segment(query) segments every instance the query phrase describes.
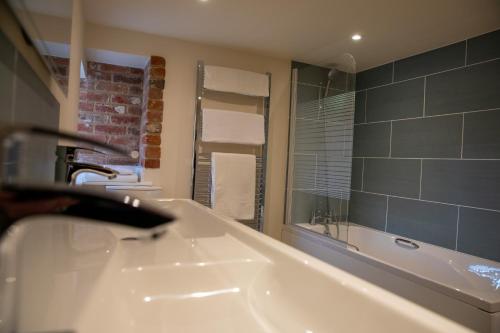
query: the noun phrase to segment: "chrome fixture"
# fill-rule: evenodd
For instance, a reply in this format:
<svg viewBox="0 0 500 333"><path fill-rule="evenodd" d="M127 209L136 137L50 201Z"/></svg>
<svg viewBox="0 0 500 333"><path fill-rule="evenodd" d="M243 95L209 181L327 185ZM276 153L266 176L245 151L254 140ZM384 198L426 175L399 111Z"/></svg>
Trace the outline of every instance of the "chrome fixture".
<svg viewBox="0 0 500 333"><path fill-rule="evenodd" d="M26 217L47 214L65 215L85 218L145 229L152 229L151 239L156 239L162 232L157 227L173 221L174 216L163 210L146 204L139 199L126 195L113 195L68 187L63 185L56 185L16 184L4 180L4 170L0 171L0 239L13 224ZM73 134L44 128L27 126L12 126L0 128L0 143L4 149L0 155L0 168L3 168L3 158L14 145L12 143L21 136L33 134L82 142L127 156L133 156L133 154L121 149Z"/></svg>
<svg viewBox="0 0 500 333"><path fill-rule="evenodd" d="M70 180L70 184L74 186L76 185L77 178L80 174L85 173L91 173L103 176L108 178L109 180L114 179L118 176L119 172L115 170L97 165L85 163L72 162L68 164L71 166L69 171L68 176Z"/></svg>
<svg viewBox="0 0 500 333"><path fill-rule="evenodd" d="M315 225L317 224L317 220L322 218L322 211L319 209L313 210L311 218L309 222L310 225Z"/></svg>
<svg viewBox="0 0 500 333"><path fill-rule="evenodd" d="M325 98L328 97L329 88L332 83L333 83L334 77L338 70L336 68L332 68L328 73L328 78L326 87L325 92L323 97Z"/></svg>

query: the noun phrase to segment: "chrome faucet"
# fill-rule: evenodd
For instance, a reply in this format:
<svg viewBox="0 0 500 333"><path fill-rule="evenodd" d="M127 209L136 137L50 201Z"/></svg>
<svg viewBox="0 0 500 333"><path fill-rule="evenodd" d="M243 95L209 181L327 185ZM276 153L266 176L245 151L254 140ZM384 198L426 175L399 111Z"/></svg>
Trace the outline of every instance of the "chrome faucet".
<svg viewBox="0 0 500 333"><path fill-rule="evenodd" d="M76 181L78 176L83 173L92 173L106 177L110 180L116 178L119 172L115 170L101 166L87 163L74 162L70 162L70 169L68 173L68 177L70 185L76 185Z"/></svg>
<svg viewBox="0 0 500 333"><path fill-rule="evenodd" d="M17 184L4 181L4 170L0 170L0 240L9 228L19 220L26 217L47 214L65 215L86 218L139 228L153 230L150 237L154 239L163 232L156 228L172 221L176 218L164 210L146 204L139 199L126 195L113 195L69 187L65 185L55 185ZM12 136L21 136L33 134L59 138L86 143L127 156L136 157L135 152L129 153L124 150L90 139L78 136L70 133L32 126L0 127L0 138L1 148L8 148L14 145L4 144L8 140L13 140ZM3 158L6 151L0 151L0 168L3 168Z"/></svg>

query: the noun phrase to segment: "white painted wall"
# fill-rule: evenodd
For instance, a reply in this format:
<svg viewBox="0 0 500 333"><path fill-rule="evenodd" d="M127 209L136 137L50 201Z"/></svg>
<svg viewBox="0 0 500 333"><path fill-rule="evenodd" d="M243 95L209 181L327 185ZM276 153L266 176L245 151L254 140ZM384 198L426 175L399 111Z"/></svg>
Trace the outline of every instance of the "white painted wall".
<svg viewBox="0 0 500 333"><path fill-rule="evenodd" d="M266 193L265 232L279 240L284 217L285 180L288 134L290 63L290 59L279 59L237 50L184 41L171 38L91 24L87 24L85 34L85 46L89 48L101 49L147 56L152 55L163 56L166 60L166 87L164 93L165 110L163 123L161 169L146 170L144 178L162 186L167 196L179 198L190 198L191 194L194 120L195 111L196 65L198 60L203 60L208 64L239 68L262 73L272 72L270 121Z"/></svg>

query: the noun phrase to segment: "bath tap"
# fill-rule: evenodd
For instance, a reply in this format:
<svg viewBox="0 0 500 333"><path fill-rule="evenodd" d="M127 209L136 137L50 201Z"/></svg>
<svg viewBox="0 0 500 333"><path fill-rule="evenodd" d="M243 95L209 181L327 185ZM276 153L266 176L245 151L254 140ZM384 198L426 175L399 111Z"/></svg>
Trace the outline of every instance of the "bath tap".
<svg viewBox="0 0 500 333"><path fill-rule="evenodd" d="M311 218L309 222L310 225L315 225L317 224L317 220L322 218L322 213L320 209L313 210Z"/></svg>
<svg viewBox="0 0 500 333"><path fill-rule="evenodd" d="M156 228L174 220L174 216L169 213L144 203L140 199L125 195L111 195L107 193L100 193L82 189L72 188L65 185L58 185L16 184L4 181L4 170L0 170L0 240L9 228L19 220L31 216L50 214L66 215L85 218L134 227L152 230L152 239L159 232ZM0 128L0 140L3 149L13 146L4 143L14 135L25 135L34 134L82 142L94 145L104 149L124 155L131 156L127 151L90 139L69 133L32 126L13 126ZM0 155L0 168L4 167L2 159L5 153L3 150Z"/></svg>

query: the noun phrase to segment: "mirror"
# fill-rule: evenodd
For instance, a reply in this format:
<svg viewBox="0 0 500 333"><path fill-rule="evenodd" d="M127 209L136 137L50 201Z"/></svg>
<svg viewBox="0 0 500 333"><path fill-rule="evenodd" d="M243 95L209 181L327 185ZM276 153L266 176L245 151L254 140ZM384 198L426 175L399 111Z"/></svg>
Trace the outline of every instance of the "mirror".
<svg viewBox="0 0 500 333"><path fill-rule="evenodd" d="M44 62L54 77L64 93L67 95L68 75L70 51L71 28L72 4L72 0L7 0L8 3L14 12L24 29L25 38L30 41L42 57Z"/></svg>

